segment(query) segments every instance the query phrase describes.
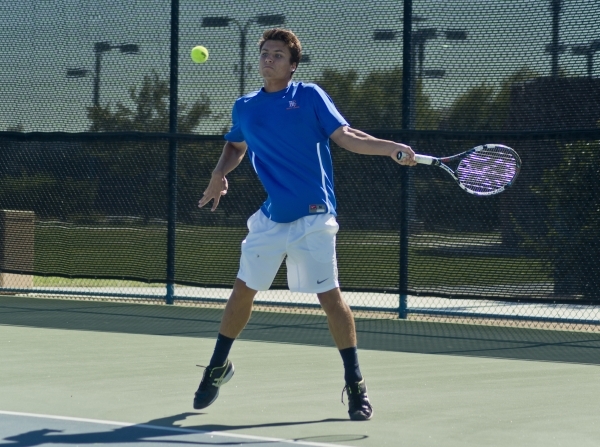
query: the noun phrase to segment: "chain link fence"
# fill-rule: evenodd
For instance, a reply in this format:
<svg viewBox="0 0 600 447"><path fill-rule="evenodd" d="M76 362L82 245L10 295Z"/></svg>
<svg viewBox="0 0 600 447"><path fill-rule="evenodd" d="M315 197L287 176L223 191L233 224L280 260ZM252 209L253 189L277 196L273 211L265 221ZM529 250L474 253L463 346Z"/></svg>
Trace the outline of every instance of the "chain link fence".
<svg viewBox="0 0 600 447"><path fill-rule="evenodd" d="M213 1L200 3L187 0L131 2L57 0L27 1L0 5L5 52L0 73L3 100L0 104L0 284L2 292L39 296L223 306L235 278L247 219L266 197L247 159L229 176L230 190L215 213L196 207L220 154L233 102L239 95L260 88L256 42L265 28L283 25L301 38L305 54L294 79L322 85L352 126L381 137L411 144L416 152L438 156L454 154L483 143L501 143L516 148L524 163L515 187L495 197L481 198L466 195L442 173L422 166L407 170L381 157L365 157L332 147L340 229L338 247L340 281L344 295L358 317L398 317L590 330L598 328L600 293L600 68L594 66L594 54L600 50L600 3L589 0L509 1L386 1ZM271 291L258 294L257 306L268 310L320 313L314 296L288 292L283 264ZM188 52L199 43L211 51L208 62L193 65Z"/></svg>

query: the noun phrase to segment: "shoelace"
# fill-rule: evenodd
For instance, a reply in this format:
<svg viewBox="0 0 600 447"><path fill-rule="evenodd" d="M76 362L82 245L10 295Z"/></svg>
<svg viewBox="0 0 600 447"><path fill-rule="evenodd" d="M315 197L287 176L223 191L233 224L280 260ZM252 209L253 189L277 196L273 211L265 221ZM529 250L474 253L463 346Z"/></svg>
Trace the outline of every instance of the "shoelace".
<svg viewBox="0 0 600 447"><path fill-rule="evenodd" d="M351 389L347 383L342 390L341 397L341 403L345 405L344 398L344 393L346 390L350 390L350 393L348 394L354 395L351 391ZM350 400L350 397L349 398Z"/></svg>
<svg viewBox="0 0 600 447"><path fill-rule="evenodd" d="M215 382L210 385L216 386L220 386L223 380L223 378L225 374L225 370L224 370L222 375L218 378L213 381ZM204 389L205 388L209 385L209 380L205 381L204 380L204 376L200 386ZM210 366L196 365L197 367L201 367L205 369L205 370L204 374L205 374L209 367ZM210 372L209 379L212 378L212 369Z"/></svg>

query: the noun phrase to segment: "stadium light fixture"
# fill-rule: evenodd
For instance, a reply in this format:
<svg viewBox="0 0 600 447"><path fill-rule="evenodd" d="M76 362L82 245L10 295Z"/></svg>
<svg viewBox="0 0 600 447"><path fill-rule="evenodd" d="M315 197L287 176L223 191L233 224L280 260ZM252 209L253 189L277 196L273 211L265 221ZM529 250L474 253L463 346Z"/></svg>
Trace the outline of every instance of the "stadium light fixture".
<svg viewBox="0 0 600 447"><path fill-rule="evenodd" d="M93 99L93 106L99 106L100 100L100 86L101 66L102 54L117 48L122 54L132 55L140 53L140 48L138 44L128 44L112 45L108 42L97 42L94 44L95 62L94 78ZM91 70L70 68L71 69L67 69L67 78L82 78L88 76Z"/></svg>
<svg viewBox="0 0 600 447"><path fill-rule="evenodd" d="M380 30L375 30L373 34L373 39L376 41L386 41L395 40L398 34L398 32L394 30L384 29L378 29Z"/></svg>
<svg viewBox="0 0 600 447"><path fill-rule="evenodd" d="M445 70L439 69L432 69L428 70L424 70L424 77L428 78L432 78L439 79L444 77L445 75Z"/></svg>
<svg viewBox="0 0 600 447"><path fill-rule="evenodd" d="M89 70L83 69L78 69L70 68L72 69L67 69L67 77L70 78L80 78L88 76Z"/></svg>
<svg viewBox="0 0 600 447"><path fill-rule="evenodd" d="M468 34L466 30L455 29L445 30L445 36L447 40L456 41L462 41L467 40L468 36Z"/></svg>
<svg viewBox="0 0 600 447"><path fill-rule="evenodd" d="M593 41L586 45L573 45L571 49L573 55L581 56L585 56L587 60L587 75L590 80L593 76L593 59L596 52L600 51L600 39Z"/></svg>
<svg viewBox="0 0 600 447"><path fill-rule="evenodd" d="M232 19L228 17L203 17L201 26L204 27L228 27L229 23Z"/></svg>
<svg viewBox="0 0 600 447"><path fill-rule="evenodd" d="M437 39L439 35L437 28L421 28L414 31L412 35L413 47L413 61L418 55L418 78L430 77L433 78L442 78L445 74L445 70L424 70L425 48L427 41ZM373 41L387 41L396 40L400 33L392 29L376 29L373 33ZM466 30L458 29L450 29L443 32L445 39L452 41L462 41L467 40L468 34ZM425 21L426 19L418 17L419 21Z"/></svg>
<svg viewBox="0 0 600 447"><path fill-rule="evenodd" d="M263 26L276 26L281 25L285 23L285 16L280 14L274 14L270 15L260 15L256 17L256 24Z"/></svg>
<svg viewBox="0 0 600 447"><path fill-rule="evenodd" d="M424 70L425 60L425 48L428 41L436 39L440 36L437 28L431 27L426 28L419 28L412 31L411 40L411 83L410 90L411 94L410 105L410 127L413 128L416 122L416 81L426 78L440 79L444 77L446 73L443 69ZM396 40L400 32L392 29L376 29L373 33L373 41L389 41ZM467 31L462 29L448 29L443 32L443 36L446 40L453 41L465 41L468 37ZM416 23L427 21L427 18L419 16L413 16L412 21Z"/></svg>

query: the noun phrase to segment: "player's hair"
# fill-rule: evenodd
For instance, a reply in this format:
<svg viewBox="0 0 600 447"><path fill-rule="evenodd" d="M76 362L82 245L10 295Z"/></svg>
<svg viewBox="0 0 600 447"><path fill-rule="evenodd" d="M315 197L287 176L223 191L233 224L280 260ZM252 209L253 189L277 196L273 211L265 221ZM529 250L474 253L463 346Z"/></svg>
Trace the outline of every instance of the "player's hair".
<svg viewBox="0 0 600 447"><path fill-rule="evenodd" d="M291 55L290 62L298 64L302 57L302 47L300 41L296 35L290 30L279 28L264 30L263 34L258 43L259 49L262 49L263 44L268 40L276 40L284 42L290 51Z"/></svg>

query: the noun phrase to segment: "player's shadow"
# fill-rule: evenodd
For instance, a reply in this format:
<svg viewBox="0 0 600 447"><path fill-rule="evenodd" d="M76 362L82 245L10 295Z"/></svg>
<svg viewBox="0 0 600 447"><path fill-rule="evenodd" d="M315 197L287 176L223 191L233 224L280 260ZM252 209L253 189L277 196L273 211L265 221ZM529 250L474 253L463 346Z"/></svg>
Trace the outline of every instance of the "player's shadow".
<svg viewBox="0 0 600 447"><path fill-rule="evenodd" d="M72 444L76 445L95 444L111 444L152 443L170 445L247 445L264 444L267 440L262 440L257 437L246 439L238 435L227 440L227 434L222 432L244 429L266 427L274 427L317 424L333 422L345 422L350 420L333 418L320 420L291 422L278 422L262 424L236 425L216 425L212 424L184 427L178 426L177 422L184 420L189 416L198 415L198 413L187 412L176 415L149 421L145 423L116 428L111 430L69 434L57 429L43 429L35 430L16 435L5 437L1 445L11 447L31 447L49 444ZM354 435L344 434L344 440L356 440L368 438L366 435ZM206 434L210 432L219 432L222 439L216 440ZM277 445L273 440L269 440L270 444Z"/></svg>

